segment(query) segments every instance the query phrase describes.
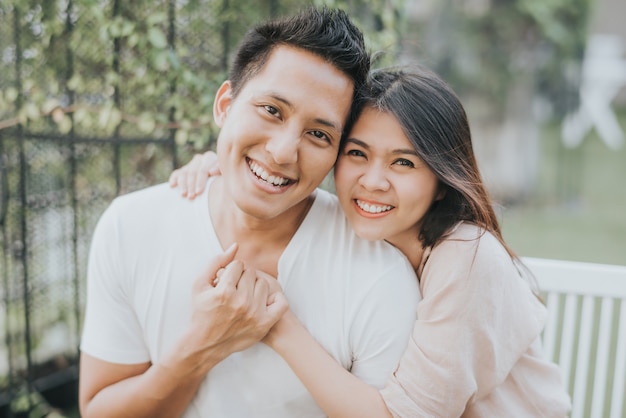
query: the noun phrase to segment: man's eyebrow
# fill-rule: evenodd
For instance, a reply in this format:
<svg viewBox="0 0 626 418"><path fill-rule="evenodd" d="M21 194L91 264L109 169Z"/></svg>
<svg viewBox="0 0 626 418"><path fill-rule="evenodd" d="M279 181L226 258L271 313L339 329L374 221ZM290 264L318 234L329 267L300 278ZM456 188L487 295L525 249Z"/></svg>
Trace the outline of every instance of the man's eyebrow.
<svg viewBox="0 0 626 418"><path fill-rule="evenodd" d="M321 124L330 128L334 130L338 133L342 133L342 130L339 124L325 119L319 118L314 119L315 122Z"/></svg>
<svg viewBox="0 0 626 418"><path fill-rule="evenodd" d="M281 95L275 92L270 91L263 93L266 95L272 97L272 98L281 102L288 106L289 108L293 108L293 104L291 102Z"/></svg>

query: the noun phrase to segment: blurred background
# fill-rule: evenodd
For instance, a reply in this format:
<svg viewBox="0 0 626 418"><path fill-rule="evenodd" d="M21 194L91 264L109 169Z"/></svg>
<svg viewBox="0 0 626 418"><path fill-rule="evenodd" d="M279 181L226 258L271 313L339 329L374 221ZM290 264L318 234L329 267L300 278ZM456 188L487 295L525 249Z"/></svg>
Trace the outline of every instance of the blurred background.
<svg viewBox="0 0 626 418"><path fill-rule="evenodd" d="M506 239L520 255L601 263L626 265L626 53L626 3L622 0L359 0L309 2L285 0L134 0L0 0L0 361L0 417L76 416L77 353L84 302L86 260L93 227L114 196L167 180L172 169L188 161L193 154L213 147L216 135L211 114L213 94L228 70L232 53L244 32L258 20L289 13L309 3L345 8L363 30L371 51L376 53L375 67L398 63L420 63L438 72L458 93L468 112L480 166L495 200Z"/></svg>

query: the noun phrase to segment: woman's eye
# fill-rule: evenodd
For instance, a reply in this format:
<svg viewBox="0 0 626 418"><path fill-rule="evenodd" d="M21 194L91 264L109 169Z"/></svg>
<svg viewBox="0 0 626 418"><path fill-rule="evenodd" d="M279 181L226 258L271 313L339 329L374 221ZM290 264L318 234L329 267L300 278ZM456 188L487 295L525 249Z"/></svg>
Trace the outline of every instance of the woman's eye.
<svg viewBox="0 0 626 418"><path fill-rule="evenodd" d="M364 153L361 151L357 149L346 150L346 155L360 157L360 156L364 156Z"/></svg>
<svg viewBox="0 0 626 418"><path fill-rule="evenodd" d="M409 160L405 159L399 159L395 161L395 164L403 166L412 167L416 166L414 164L414 163Z"/></svg>

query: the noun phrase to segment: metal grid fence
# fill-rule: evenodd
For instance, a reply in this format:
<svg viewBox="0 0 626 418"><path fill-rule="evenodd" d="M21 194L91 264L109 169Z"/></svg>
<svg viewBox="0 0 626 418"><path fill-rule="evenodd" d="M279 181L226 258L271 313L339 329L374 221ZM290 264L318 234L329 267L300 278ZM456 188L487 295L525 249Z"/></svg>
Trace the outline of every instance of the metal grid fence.
<svg viewBox="0 0 626 418"><path fill-rule="evenodd" d="M292 10L298 2L213 0L106 1L66 0L45 2L0 1L0 92L4 92L0 107L0 156L0 394L0 416L45 416L51 407L63 408L76 403L77 359L83 311L86 263L91 234L100 215L115 196L165 180L179 159L187 160L195 148L176 136L181 124L176 120L177 102L171 98L185 97L202 112L209 112L212 81L223 77L229 61L229 54L245 30L260 19ZM121 113L112 130L102 122L111 102ZM204 148L210 145L213 137L209 127L192 130ZM165 126L147 134L139 128L144 112L154 116L147 121ZM157 35L148 28L144 38L131 39L147 20ZM53 98L60 113L46 112L45 102ZM77 123L86 115L92 117L92 123ZM135 25L135 32L129 31L127 24ZM166 46L159 44L164 34ZM209 80L203 85L198 85L198 80Z"/></svg>

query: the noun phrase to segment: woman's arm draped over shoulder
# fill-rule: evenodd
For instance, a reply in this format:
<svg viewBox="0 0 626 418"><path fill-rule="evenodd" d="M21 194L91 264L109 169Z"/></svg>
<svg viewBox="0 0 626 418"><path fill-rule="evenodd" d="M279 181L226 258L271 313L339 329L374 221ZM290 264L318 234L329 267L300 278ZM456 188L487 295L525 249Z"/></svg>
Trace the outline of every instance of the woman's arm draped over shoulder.
<svg viewBox="0 0 626 418"><path fill-rule="evenodd" d="M203 192L208 182L209 177L213 176L217 176L221 174L218 164L216 152L208 151L202 154L195 154L192 159L188 163L172 172L169 178L170 187L179 187L181 196L192 200Z"/></svg>
<svg viewBox="0 0 626 418"><path fill-rule="evenodd" d="M495 386L503 382L517 361L541 332L545 316L545 312L535 298L526 282L519 275L509 256L493 236L487 233L477 240L475 227L465 226L459 239L448 239L434 248L420 278L423 298L418 308L418 318L408 347L395 373L381 392L391 412L396 416L461 416L467 405L491 392Z"/></svg>
<svg viewBox="0 0 626 418"><path fill-rule="evenodd" d="M348 418L357 417L368 418L391 417L378 390L350 373L337 363L309 333L294 315L289 310L270 332L264 341L277 352L281 355L304 384L325 413L331 418L344 417Z"/></svg>

